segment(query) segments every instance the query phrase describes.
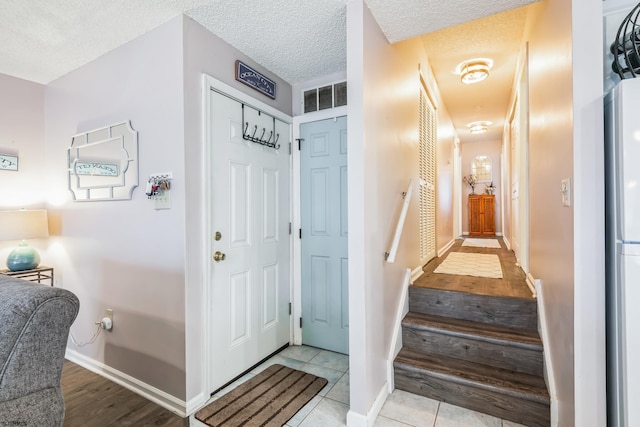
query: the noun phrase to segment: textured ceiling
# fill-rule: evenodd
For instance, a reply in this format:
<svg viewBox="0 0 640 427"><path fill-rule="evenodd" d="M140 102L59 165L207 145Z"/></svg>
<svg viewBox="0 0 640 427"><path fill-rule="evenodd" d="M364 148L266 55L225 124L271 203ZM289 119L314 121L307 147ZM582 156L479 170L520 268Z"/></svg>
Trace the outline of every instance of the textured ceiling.
<svg viewBox="0 0 640 427"><path fill-rule="evenodd" d="M532 3L538 0L493 0L489 1L467 0L379 0L365 0L387 38L392 43L449 27L479 18L484 17Z"/></svg>
<svg viewBox="0 0 640 427"><path fill-rule="evenodd" d="M462 142L485 140L495 140L501 138L505 118L508 113L510 97L529 6L518 8L428 34L421 37L442 95L460 138ZM460 77L454 72L459 63L473 58L487 58L493 60L494 64L489 77L481 82L469 85L461 84ZM489 120L493 123L488 132L480 135L470 135L466 126L467 122Z"/></svg>
<svg viewBox="0 0 640 427"><path fill-rule="evenodd" d="M45 84L87 63L171 19L184 13L289 83L294 84L346 69L346 0L45 0L0 0L0 73L6 74ZM469 140L464 124L473 119L493 120L496 124L492 130L500 129L507 110L507 104L526 13L524 8L515 9L536 0L365 0L387 38L393 42L430 33L422 38L446 104L463 142ZM457 63L473 56L490 57L496 64L490 78L475 86L463 86L452 72ZM473 21L458 27L453 25L469 21ZM506 10L505 14L488 16Z"/></svg>
<svg viewBox="0 0 640 427"><path fill-rule="evenodd" d="M346 69L346 0L308 0L302 1L278 0L94 0L0 0L0 73L6 74L45 84L93 60L99 56L183 13L193 18L214 33L290 83L294 83Z"/></svg>

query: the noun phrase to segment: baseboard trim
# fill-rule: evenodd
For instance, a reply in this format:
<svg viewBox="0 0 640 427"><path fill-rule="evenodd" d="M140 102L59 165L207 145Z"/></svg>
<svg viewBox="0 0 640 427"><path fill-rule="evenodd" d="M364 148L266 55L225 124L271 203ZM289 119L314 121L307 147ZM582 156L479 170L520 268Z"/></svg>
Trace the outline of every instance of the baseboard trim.
<svg viewBox="0 0 640 427"><path fill-rule="evenodd" d="M403 277L401 293L396 310L396 314L394 322L394 326L387 361L387 382L389 389L389 393L393 391L394 385L394 378L393 361L400 350L402 346L402 320L408 310L408 288L412 274L411 270L407 268Z"/></svg>
<svg viewBox="0 0 640 427"><path fill-rule="evenodd" d="M535 280L531 273L527 273L526 276L526 283L530 290L534 299L537 298L537 292L535 286Z"/></svg>
<svg viewBox="0 0 640 427"><path fill-rule="evenodd" d="M443 255L445 253L455 244L455 240L453 239L451 239L444 247L437 251L437 256L439 257Z"/></svg>
<svg viewBox="0 0 640 427"><path fill-rule="evenodd" d="M462 235L465 236L469 235L469 232L464 232L463 230Z"/></svg>
<svg viewBox="0 0 640 427"><path fill-rule="evenodd" d="M379 392L374 402L366 415L366 416L355 412L350 409L347 414L347 427L372 427L381 409L390 393L388 390L388 385L385 383Z"/></svg>
<svg viewBox="0 0 640 427"><path fill-rule="evenodd" d="M141 381L133 377L86 356L74 350L66 348L65 358L125 388L161 406L175 414L183 418L187 418L187 407L192 405L188 405L185 401L177 398L163 391ZM195 405L195 399L191 399L189 403Z"/></svg>
<svg viewBox="0 0 640 427"><path fill-rule="evenodd" d="M548 389L550 397L550 405L551 427L558 427L558 402L554 371L552 362L550 344L550 335L546 319L545 299L545 295L543 290L542 281L538 279L533 280L537 296L538 304L537 303L539 321L538 330L543 344L544 352L544 376Z"/></svg>
<svg viewBox="0 0 640 427"><path fill-rule="evenodd" d="M509 240L507 238L503 237L503 242L504 242L507 249L507 250L511 250L511 246Z"/></svg>
<svg viewBox="0 0 640 427"><path fill-rule="evenodd" d="M410 282L411 284L415 283L416 280L424 274L423 268L419 266L420 267L417 267L410 272Z"/></svg>

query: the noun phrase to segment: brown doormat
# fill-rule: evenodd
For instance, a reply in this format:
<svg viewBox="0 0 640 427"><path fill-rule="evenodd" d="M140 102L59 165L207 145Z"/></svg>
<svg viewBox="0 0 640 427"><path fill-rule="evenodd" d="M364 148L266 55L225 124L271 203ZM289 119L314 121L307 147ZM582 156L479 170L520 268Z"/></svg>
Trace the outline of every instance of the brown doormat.
<svg viewBox="0 0 640 427"><path fill-rule="evenodd" d="M228 427L243 426L267 426L271 427L282 426L292 417L328 383L326 379L277 364L275 364L208 405L196 413L195 418L211 427L222 426Z"/></svg>

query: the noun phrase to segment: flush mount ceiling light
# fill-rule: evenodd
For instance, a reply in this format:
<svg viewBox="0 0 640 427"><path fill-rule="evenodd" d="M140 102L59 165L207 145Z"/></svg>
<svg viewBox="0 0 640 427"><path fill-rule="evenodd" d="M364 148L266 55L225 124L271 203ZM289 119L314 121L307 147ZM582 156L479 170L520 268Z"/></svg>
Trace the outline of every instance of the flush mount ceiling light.
<svg viewBox="0 0 640 427"><path fill-rule="evenodd" d="M483 133L487 131L489 126L493 124L491 121L475 121L477 122L472 122L467 124L468 129L470 134L479 134Z"/></svg>
<svg viewBox="0 0 640 427"><path fill-rule="evenodd" d="M461 82L465 84L470 84L477 83L484 80L489 76L489 72L494 62L488 59L479 58L466 61L460 64L456 68L456 73L460 75Z"/></svg>

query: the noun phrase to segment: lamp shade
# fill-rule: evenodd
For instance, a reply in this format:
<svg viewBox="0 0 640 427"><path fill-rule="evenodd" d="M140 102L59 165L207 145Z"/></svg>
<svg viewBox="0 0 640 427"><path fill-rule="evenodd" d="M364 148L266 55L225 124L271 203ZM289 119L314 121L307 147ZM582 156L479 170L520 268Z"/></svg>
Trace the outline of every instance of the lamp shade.
<svg viewBox="0 0 640 427"><path fill-rule="evenodd" d="M0 240L4 241L13 240L21 240L49 237L47 211L45 210L16 210L14 211L0 211Z"/></svg>
<svg viewBox="0 0 640 427"><path fill-rule="evenodd" d="M31 239L49 237L47 212L44 210L20 210L18 211L0 211L0 240L22 240L20 244L9 255L7 259L7 267L13 271L18 271L34 269L39 265L40 259L38 252L27 244L25 239Z"/></svg>

